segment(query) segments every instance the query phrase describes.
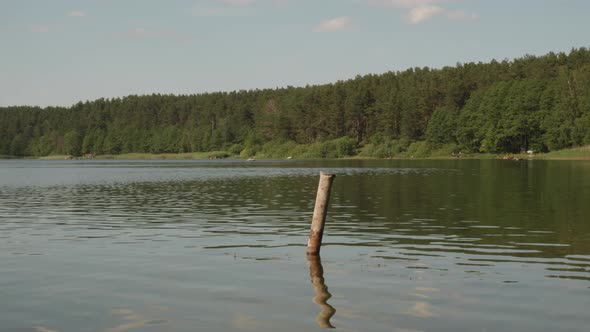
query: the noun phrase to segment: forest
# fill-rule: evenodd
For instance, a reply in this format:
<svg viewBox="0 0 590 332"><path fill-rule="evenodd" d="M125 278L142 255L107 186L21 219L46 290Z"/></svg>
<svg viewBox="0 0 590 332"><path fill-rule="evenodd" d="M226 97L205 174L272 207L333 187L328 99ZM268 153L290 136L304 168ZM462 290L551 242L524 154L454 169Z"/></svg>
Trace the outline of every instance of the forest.
<svg viewBox="0 0 590 332"><path fill-rule="evenodd" d="M83 154L112 155L127 153L172 153L222 151L221 156L234 156L334 158L359 155L378 158L440 155L455 153L519 153L525 151L545 152L590 144L590 51L586 48L574 48L568 53L551 53L541 56L527 55L517 59L479 63L463 63L437 69L425 67L362 76L329 84L300 87L177 95L155 94L79 102L69 107L46 107L18 106L0 107L0 155L18 157L58 155L79 156Z"/></svg>

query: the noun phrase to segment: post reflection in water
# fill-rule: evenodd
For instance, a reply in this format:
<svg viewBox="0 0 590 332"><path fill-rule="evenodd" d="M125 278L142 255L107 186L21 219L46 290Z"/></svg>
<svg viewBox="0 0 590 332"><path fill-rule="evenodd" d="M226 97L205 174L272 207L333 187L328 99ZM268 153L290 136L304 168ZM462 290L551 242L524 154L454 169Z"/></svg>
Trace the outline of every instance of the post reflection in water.
<svg viewBox="0 0 590 332"><path fill-rule="evenodd" d="M336 313L336 309L326 302L331 298L331 294L328 292L328 288L324 282L324 274L323 267L321 263L321 257L318 255L308 255L307 258L310 271L310 276L313 287L316 294L314 298L313 297L314 302L320 306L321 310L316 319L316 321L321 328L335 328L330 322L330 318Z"/></svg>

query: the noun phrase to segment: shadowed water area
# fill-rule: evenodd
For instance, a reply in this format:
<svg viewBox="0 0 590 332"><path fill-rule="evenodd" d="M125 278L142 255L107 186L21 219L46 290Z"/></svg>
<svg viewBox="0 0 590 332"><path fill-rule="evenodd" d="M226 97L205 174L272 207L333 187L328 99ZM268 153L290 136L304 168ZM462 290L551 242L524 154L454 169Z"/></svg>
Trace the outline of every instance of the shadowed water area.
<svg viewBox="0 0 590 332"><path fill-rule="evenodd" d="M344 331L587 331L590 285L590 161L502 161L498 160L394 161L32 161L0 161L0 331L312 331L332 327ZM307 261L305 249L320 170L336 173L320 259Z"/></svg>

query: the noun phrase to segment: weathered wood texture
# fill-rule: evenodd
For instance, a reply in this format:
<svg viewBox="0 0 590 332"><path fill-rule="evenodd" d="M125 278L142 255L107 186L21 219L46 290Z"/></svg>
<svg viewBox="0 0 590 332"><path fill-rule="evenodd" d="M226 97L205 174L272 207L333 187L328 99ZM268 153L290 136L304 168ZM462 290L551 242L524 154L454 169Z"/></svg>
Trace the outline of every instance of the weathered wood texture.
<svg viewBox="0 0 590 332"><path fill-rule="evenodd" d="M320 172L320 177L313 216L310 231L307 248L307 255L318 255L320 251L328 206L330 198L332 184L335 177L335 174Z"/></svg>

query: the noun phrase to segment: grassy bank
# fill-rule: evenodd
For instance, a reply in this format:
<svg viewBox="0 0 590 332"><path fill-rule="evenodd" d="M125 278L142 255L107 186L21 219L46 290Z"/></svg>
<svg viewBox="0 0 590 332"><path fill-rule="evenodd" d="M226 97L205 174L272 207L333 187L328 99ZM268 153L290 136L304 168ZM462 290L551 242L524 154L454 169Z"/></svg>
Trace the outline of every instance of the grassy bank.
<svg viewBox="0 0 590 332"><path fill-rule="evenodd" d="M165 153L161 154L143 153L130 153L114 155L102 155L96 156L96 159L118 159L125 160L123 159L131 160L135 159L144 160L172 160L213 159L224 159L232 157L237 158L236 156L224 151L215 151L211 152L202 152L180 153Z"/></svg>
<svg viewBox="0 0 590 332"><path fill-rule="evenodd" d="M590 160L590 145L576 148L554 151L544 154L538 155L544 159L552 159L557 160L561 159L566 160Z"/></svg>
<svg viewBox="0 0 590 332"><path fill-rule="evenodd" d="M51 155L47 156L37 157L37 159L44 160L61 160L70 159L74 158L72 156L64 155Z"/></svg>
<svg viewBox="0 0 590 332"><path fill-rule="evenodd" d="M203 152L181 153L165 153L161 154L145 153L129 153L114 155L98 155L91 159L105 159L126 160L181 160L215 159L238 158L238 155L233 155L228 152L220 151L215 151L211 152ZM66 155L51 155L49 156L37 157L37 159L44 160L58 160L81 159L90 159L90 158L77 157Z"/></svg>
<svg viewBox="0 0 590 332"><path fill-rule="evenodd" d="M351 139L337 139L324 142L304 145L292 142L278 143L271 142L263 145L247 147L241 150L240 154L224 151L155 154L149 153L130 153L114 155L98 155L94 159L137 160L190 160L238 158L277 159L293 158L298 159L336 159L343 158L366 159L503 159L505 154L476 153L470 154L461 153L456 145L451 144L436 147L430 146L425 142L415 142L407 145L402 141L390 141L373 144L366 144L361 148L357 148ZM590 146L580 147L530 155L526 154L510 154L510 158L523 159L556 160L590 160ZM44 160L53 160L76 159L75 157L64 155L51 155L37 158ZM4 159L16 158L9 156L0 156Z"/></svg>

